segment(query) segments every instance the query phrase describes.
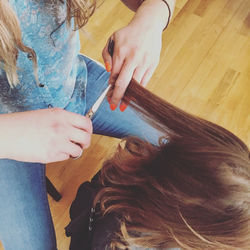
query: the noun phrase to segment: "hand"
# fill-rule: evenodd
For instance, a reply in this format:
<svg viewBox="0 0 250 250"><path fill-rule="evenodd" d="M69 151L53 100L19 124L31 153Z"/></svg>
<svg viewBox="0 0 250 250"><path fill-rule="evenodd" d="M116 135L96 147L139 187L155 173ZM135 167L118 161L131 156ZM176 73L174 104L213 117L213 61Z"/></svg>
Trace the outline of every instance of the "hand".
<svg viewBox="0 0 250 250"><path fill-rule="evenodd" d="M76 157L81 154L83 149L88 147L90 143L92 131L92 124L90 119L80 115L57 108L47 109L0 115L0 150L1 158L7 158L27 162L31 162L48 163L65 160L72 156L72 157Z"/></svg>
<svg viewBox="0 0 250 250"><path fill-rule="evenodd" d="M161 28L153 27L149 28L145 26L140 26L138 22L134 23L132 21L129 25L117 31L110 37L114 42L114 52L112 58L108 52L108 41L103 51L103 58L108 72L110 66L111 74L109 83L115 85L113 94L110 100L110 106L113 111L117 107L122 98L131 79L133 78L144 86L147 84L159 62L161 48L162 44L161 42L162 32ZM120 106L120 110L122 111L126 108L126 104L123 101Z"/></svg>

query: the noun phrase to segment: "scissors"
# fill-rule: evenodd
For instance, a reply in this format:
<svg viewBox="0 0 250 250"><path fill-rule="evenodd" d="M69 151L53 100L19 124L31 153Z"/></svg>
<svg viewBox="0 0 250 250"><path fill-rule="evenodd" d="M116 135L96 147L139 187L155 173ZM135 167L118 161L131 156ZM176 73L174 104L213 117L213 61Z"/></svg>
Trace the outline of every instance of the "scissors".
<svg viewBox="0 0 250 250"><path fill-rule="evenodd" d="M86 117L90 118L91 120L93 116L96 112L105 98L108 92L111 87L110 83L109 85L102 93L94 104L88 112L87 111Z"/></svg>
<svg viewBox="0 0 250 250"><path fill-rule="evenodd" d="M101 104L105 98L108 92L111 87L111 84L109 84L109 85L102 93L94 104L88 112L87 111L86 117L90 118L91 120L93 116L97 111ZM109 41L108 47L108 51L112 58L113 55L114 47L114 42L111 38Z"/></svg>

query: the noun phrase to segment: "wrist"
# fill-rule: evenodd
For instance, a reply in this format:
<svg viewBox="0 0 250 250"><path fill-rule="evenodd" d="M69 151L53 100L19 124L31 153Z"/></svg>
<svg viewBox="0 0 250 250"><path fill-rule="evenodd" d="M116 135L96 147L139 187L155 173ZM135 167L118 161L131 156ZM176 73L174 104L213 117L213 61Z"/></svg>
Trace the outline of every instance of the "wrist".
<svg viewBox="0 0 250 250"><path fill-rule="evenodd" d="M169 4L167 0L161 0L163 4L164 2L165 6L166 8L167 6L168 16L167 21L165 26L163 30L164 31L168 26L170 22L170 20L172 16L172 12Z"/></svg>
<svg viewBox="0 0 250 250"><path fill-rule="evenodd" d="M167 26L171 19L175 4L175 0L143 0L134 17L131 23L139 21L141 29L143 27L157 29L161 31L163 31Z"/></svg>
<svg viewBox="0 0 250 250"><path fill-rule="evenodd" d="M15 143L10 139L12 137L8 136L11 134L11 129L12 129L9 125L8 121L10 114L1 114L0 117L0 159L3 159L10 158L10 153L8 149L9 149L13 148L9 145L11 145L11 143Z"/></svg>
<svg viewBox="0 0 250 250"><path fill-rule="evenodd" d="M3 124L3 119L2 119L4 115L0 115L0 159L8 158L7 157L5 150L4 143L5 145L5 135L1 132L5 131L2 129L4 129ZM6 132L6 127L5 130Z"/></svg>

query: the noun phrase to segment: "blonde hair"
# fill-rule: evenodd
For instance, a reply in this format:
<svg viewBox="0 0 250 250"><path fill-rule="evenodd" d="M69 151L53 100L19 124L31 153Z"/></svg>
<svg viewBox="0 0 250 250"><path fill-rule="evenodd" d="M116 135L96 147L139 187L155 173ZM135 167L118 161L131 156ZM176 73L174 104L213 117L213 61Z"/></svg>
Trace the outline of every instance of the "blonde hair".
<svg viewBox="0 0 250 250"><path fill-rule="evenodd" d="M17 73L17 66L18 50L31 54L34 68L34 74L38 82L37 71L37 60L35 51L31 48L28 47L23 43L21 30L18 19L10 4L8 0L1 0L0 3L0 55L1 67L5 70L9 84L12 87L16 86L19 83ZM86 24L90 16L94 13L96 6L96 0L67 0L67 22L69 25L73 16L74 20L74 30L80 29L82 27ZM52 0L57 1L63 2L62 0Z"/></svg>

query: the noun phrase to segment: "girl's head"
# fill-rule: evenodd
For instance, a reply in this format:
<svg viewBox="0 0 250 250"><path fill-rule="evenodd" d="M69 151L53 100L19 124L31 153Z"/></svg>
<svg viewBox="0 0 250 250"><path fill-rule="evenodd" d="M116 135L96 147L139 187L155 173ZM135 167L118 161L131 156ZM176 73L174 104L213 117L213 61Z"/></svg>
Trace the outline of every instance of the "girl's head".
<svg viewBox="0 0 250 250"><path fill-rule="evenodd" d="M9 82L11 87L12 87L18 84L17 70L16 66L18 54L18 50L20 50L27 53L31 53L32 55L35 73L36 76L37 66L37 61L35 51L31 48L25 46L22 41L22 35L18 19L15 13L11 7L8 0L1 0L0 3L0 60L2 64L0 68L4 68ZM96 6L97 0L47 0L47 2L62 4L66 1L67 7L67 23L69 24L73 17L74 21L75 30L80 28L84 26L87 22L90 16L94 13Z"/></svg>
<svg viewBox="0 0 250 250"><path fill-rule="evenodd" d="M166 139L161 139L160 146L156 147L136 138L127 138L119 147L115 155L103 165L100 180L104 187L96 198L101 200L102 209L104 213L114 212L121 216L121 231L117 232L118 238L113 239L113 246L137 245L147 247L166 248L176 246L186 249L249 249L250 243L250 168L249 151L246 145L238 138L228 131L219 126L188 114L160 99L134 82L132 82L127 90L126 95L133 107L145 117L153 126L158 128L166 134Z"/></svg>

